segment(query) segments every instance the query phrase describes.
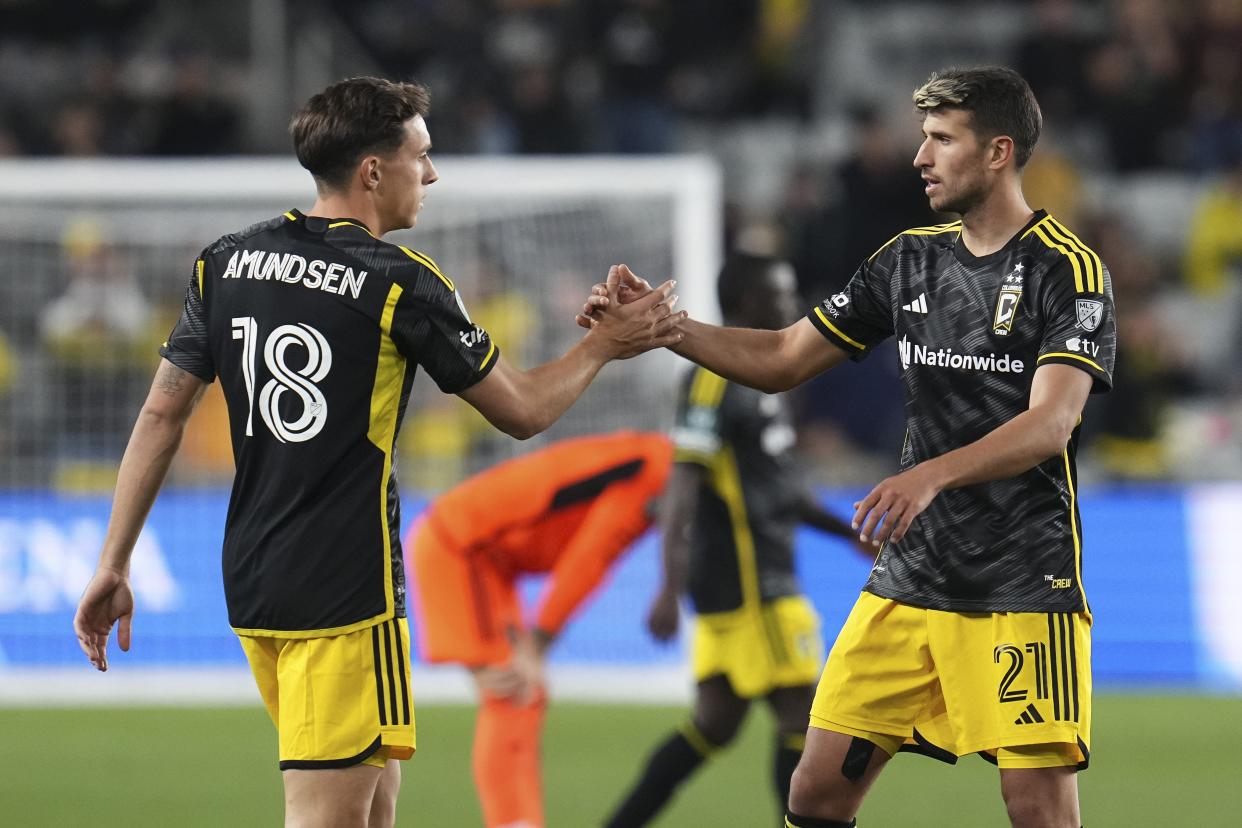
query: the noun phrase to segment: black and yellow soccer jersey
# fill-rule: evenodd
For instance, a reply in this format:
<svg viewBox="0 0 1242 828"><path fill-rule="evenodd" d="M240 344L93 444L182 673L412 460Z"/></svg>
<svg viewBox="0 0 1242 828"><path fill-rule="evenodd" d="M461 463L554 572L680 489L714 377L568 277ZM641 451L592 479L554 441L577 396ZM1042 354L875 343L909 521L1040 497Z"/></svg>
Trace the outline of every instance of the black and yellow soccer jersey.
<svg viewBox="0 0 1242 828"><path fill-rule="evenodd" d="M1041 211L999 251L982 257L973 256L960 241L960 222L902 232L863 264L844 290L815 307L808 317L826 338L858 360L886 337L896 336L904 390L907 432L900 463L903 470L977 440L1027 410L1033 375L1039 366L1055 363L1077 367L1093 377L1093 393L1110 388L1117 339L1110 274L1097 255L1052 217ZM921 607L959 611L1077 611L1087 609L1082 580L1082 537L1077 505L1076 430L1062 453L1017 476L941 492L915 521L902 541L884 546L866 587L872 593Z"/></svg>
<svg viewBox="0 0 1242 828"><path fill-rule="evenodd" d="M673 436L675 462L701 464L707 473L699 495L690 538L688 592L696 611L701 614L731 611L799 593L793 558L794 531L800 519L798 506L802 491L801 473L791 452L795 441L790 414L783 398L731 383L701 367L690 372L682 386Z"/></svg>
<svg viewBox="0 0 1242 828"><path fill-rule="evenodd" d="M308 637L342 633L405 615L397 478L393 448L417 366L421 365L445 393L458 393L483 379L499 358L487 333L471 321L452 281L424 254L377 240L358 221L311 217L292 211L212 243L195 263L180 320L160 351L162 357L207 382L219 376L228 408L236 469L224 535L223 573L230 623L241 634Z"/></svg>

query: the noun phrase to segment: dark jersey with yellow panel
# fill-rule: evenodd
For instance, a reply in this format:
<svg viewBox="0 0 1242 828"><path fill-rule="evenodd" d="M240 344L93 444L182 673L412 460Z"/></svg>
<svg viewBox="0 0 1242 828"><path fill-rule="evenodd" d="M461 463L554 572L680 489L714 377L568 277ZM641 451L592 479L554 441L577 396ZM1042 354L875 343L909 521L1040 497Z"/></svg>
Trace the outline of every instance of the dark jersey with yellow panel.
<svg viewBox="0 0 1242 828"><path fill-rule="evenodd" d="M808 317L824 336L858 360L888 336L896 336L904 392L907 433L899 464L903 470L977 440L1027 410L1033 375L1039 366L1064 363L1089 373L1096 393L1110 388L1117 339L1110 274L1097 255L1055 219L1041 211L1000 250L983 257L973 256L960 241L960 222L911 230L896 236L861 266L844 290L815 307ZM1062 453L1017 476L945 491L937 495L900 542L885 544L865 588L872 593L917 606L956 611L1018 612L1079 611L1088 608L1082 582L1082 536L1077 503L1077 427Z"/></svg>
<svg viewBox="0 0 1242 828"><path fill-rule="evenodd" d="M794 531L800 519L798 505L803 493L800 471L793 457L794 432L785 399L731 383L701 367L689 373L682 386L673 438L675 449L674 462L700 464L706 472L691 530L687 590L697 613L704 614L733 611L799 593L793 558Z"/></svg>
<svg viewBox="0 0 1242 828"><path fill-rule="evenodd" d="M229 412L236 472L224 533L223 575L230 622L239 634L308 637L344 633L405 615L405 590L399 534L400 520L394 446L417 367L421 365L444 393L458 393L483 379L499 358L488 334L472 322L452 281L424 254L377 240L359 222L311 217L292 211L214 242L196 262L180 320L160 352L164 358L207 382L219 376Z"/></svg>

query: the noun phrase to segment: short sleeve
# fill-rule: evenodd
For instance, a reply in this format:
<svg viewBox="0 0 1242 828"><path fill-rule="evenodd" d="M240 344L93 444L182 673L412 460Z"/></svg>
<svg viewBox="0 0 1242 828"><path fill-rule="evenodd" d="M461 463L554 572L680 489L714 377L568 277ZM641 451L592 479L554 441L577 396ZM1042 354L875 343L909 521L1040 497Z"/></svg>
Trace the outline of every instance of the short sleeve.
<svg viewBox="0 0 1242 828"><path fill-rule="evenodd" d="M195 263L186 293L181 316L170 334L159 350L160 356L182 369L206 382L213 382L216 372L208 342L206 312L203 296L203 286L206 263L204 258L198 258Z"/></svg>
<svg viewBox="0 0 1242 828"><path fill-rule="evenodd" d="M1105 392L1111 388L1116 351L1116 322L1110 276L1106 268L1101 265L1098 290L1078 290L1069 260L1063 260L1044 277L1041 305L1046 322L1036 365L1067 364L1085 371L1093 377L1092 393Z"/></svg>
<svg viewBox="0 0 1242 828"><path fill-rule="evenodd" d="M897 251L903 241L899 237L876 253L861 265L843 290L824 300L812 309L808 316L812 324L830 341L846 352L855 361L863 359L875 346L894 333L890 298L892 274L897 262Z"/></svg>
<svg viewBox="0 0 1242 828"><path fill-rule="evenodd" d="M690 373L682 385L677 410L676 421L671 436L674 447L674 462L688 462L709 466L722 444L723 424L722 407L727 381L705 369L699 368Z"/></svg>
<svg viewBox="0 0 1242 828"><path fill-rule="evenodd" d="M400 352L407 358L420 364L443 393L459 394L483 379L498 362L499 351L486 330L473 322L456 287L436 270L420 268L414 279L408 280L397 302L390 333Z"/></svg>

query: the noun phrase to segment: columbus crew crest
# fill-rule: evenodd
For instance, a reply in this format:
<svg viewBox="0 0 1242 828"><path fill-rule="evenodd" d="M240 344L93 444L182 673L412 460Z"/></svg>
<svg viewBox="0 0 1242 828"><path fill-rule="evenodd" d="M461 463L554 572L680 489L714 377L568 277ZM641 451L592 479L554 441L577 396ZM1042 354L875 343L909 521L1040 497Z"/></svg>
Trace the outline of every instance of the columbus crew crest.
<svg viewBox="0 0 1242 828"><path fill-rule="evenodd" d="M1022 263L1014 264L1012 272L1005 278L998 296L994 315L993 330L994 335L1007 336L1012 330L1023 291L1023 272L1025 267Z"/></svg>

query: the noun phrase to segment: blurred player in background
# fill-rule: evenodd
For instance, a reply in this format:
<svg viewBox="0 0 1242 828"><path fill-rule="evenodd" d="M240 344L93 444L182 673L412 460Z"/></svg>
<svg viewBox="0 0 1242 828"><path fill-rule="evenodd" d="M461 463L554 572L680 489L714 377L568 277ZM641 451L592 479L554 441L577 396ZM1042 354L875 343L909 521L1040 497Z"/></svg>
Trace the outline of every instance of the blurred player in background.
<svg viewBox="0 0 1242 828"><path fill-rule="evenodd" d="M653 502L665 486L672 460L672 445L661 435L619 432L564 441L477 474L437 498L410 530L417 630L422 657L429 662L456 662L470 668L481 698L473 750L474 776L487 828L541 828L544 824L539 744L546 705L543 669L546 652L572 614L597 587L610 566L653 523ZM550 574L530 625L524 621L516 579L537 572Z"/></svg>
<svg viewBox="0 0 1242 828"><path fill-rule="evenodd" d="M91 663L106 671L106 642L116 620L121 650L129 649L133 598L127 575L134 543L179 445L186 422L206 385L219 376L227 402L237 469L225 527L223 570L228 611L277 730L288 826L386 826L394 821L400 759L410 758L415 746L396 477L392 453L416 369L420 364L445 393L459 394L504 432L524 438L548 427L572 404L606 362L671 342L668 304L661 295L635 313L597 326L558 360L526 372L507 364L486 332L472 323L453 282L424 254L379 240L388 231L414 226L428 187L437 180L426 123L428 93L420 85L357 77L337 83L311 98L291 124L298 159L314 178L319 198L307 214L294 210L221 239L205 249L194 264L181 318L161 350L161 363L120 465L111 518L98 568L79 604L74 630Z"/></svg>
<svg viewBox="0 0 1242 828"><path fill-rule="evenodd" d="M689 720L654 751L643 774L606 824L611 828L646 825L699 765L732 742L754 699L766 699L778 726L772 776L782 809L787 800L790 780L805 741L806 722L824 654L818 615L798 587L794 564L794 533L800 522L839 537L854 539L850 525L821 508L805 485L793 453L795 435L785 398L727 382L701 367L688 374L682 388L673 440L677 451L662 513L664 580L649 612L647 626L657 640L668 641L678 633L680 596L687 592L696 613L693 638L694 709ZM775 331L797 320L800 306L793 267L777 259L734 253L724 265L716 286L725 323Z"/></svg>
<svg viewBox="0 0 1242 828"><path fill-rule="evenodd" d="M821 302L802 320L778 332L709 326L685 319L678 353L736 382L771 391L789 389L849 358L860 359L888 336L898 336L908 426L898 474L881 482L858 504L853 521L862 539L881 547L873 572L829 656L812 708L805 751L792 781L786 825L792 828L850 827L869 787L897 749L912 749L950 762L975 751L999 764L1003 799L1013 826L1080 826L1077 773L1089 760L1091 702L1090 615L1084 590L1075 457L1082 410L1089 394L1110 389L1117 337L1110 275L1097 255L1051 216L1026 205L1020 174L1041 132L1041 113L1026 81L1010 69L991 67L937 73L913 94L925 137L914 158L933 210L960 214L960 221L901 232L863 263L843 291ZM598 322L620 292L603 298L598 286L583 313ZM622 281L639 297L646 287L625 268Z"/></svg>

